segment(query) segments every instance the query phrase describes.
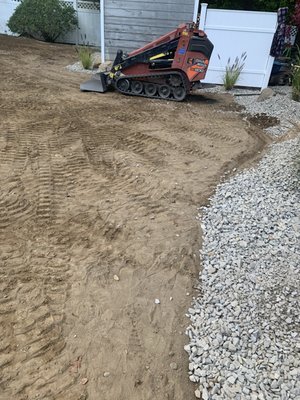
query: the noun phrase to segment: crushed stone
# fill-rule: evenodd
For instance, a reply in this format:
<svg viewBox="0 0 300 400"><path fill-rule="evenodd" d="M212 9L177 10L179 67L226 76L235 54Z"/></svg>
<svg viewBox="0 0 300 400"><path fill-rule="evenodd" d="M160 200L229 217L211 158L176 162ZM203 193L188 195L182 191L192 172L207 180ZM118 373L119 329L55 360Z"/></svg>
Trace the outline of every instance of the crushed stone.
<svg viewBox="0 0 300 400"><path fill-rule="evenodd" d="M189 356L189 379L197 384L196 396L212 400L231 399L256 399L277 400L300 399L300 280L300 194L299 190L300 170L300 138L272 145L268 153L257 166L238 174L218 187L209 207L202 209L203 247L201 251L203 270L200 275L199 297L195 299L187 314L191 322L186 332L190 342L184 347Z"/></svg>

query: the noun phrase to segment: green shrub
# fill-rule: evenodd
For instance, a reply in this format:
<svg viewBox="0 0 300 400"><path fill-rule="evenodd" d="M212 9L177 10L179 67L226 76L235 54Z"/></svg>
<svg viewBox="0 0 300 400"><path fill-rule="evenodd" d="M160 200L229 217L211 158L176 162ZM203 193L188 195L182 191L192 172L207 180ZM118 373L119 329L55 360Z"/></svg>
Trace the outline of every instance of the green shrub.
<svg viewBox="0 0 300 400"><path fill-rule="evenodd" d="M299 102L300 100L300 50L299 46L297 46L297 50L295 55L294 62L292 66L292 99Z"/></svg>
<svg viewBox="0 0 300 400"><path fill-rule="evenodd" d="M77 46L76 49L77 52L80 60L84 69L91 69L93 63L92 56L92 49L87 46L83 45L85 46Z"/></svg>
<svg viewBox="0 0 300 400"><path fill-rule="evenodd" d="M299 102L300 100L300 64L299 66L295 66L293 67L292 78L292 99Z"/></svg>
<svg viewBox="0 0 300 400"><path fill-rule="evenodd" d="M74 29L78 25L76 14L74 8L63 3L58 0L23 0L16 9L14 13L9 20L7 25L12 32L22 35L26 35L37 38L42 38L48 42L53 42L60 36Z"/></svg>

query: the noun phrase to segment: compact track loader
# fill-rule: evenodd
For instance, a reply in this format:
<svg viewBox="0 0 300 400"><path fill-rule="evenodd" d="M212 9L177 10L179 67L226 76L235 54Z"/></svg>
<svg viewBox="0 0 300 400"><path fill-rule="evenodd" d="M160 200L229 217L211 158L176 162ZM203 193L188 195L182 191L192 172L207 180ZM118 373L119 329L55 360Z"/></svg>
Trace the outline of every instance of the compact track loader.
<svg viewBox="0 0 300 400"><path fill-rule="evenodd" d="M122 94L180 101L184 100L187 94L191 92L192 88L205 78L210 58L214 47L202 30L197 29L194 23L182 24L176 29L141 48L132 52L128 55L124 55L122 50L118 51L110 71L95 74L91 80L81 84L80 89L83 91L94 91L102 93L106 92L110 87L113 87Z"/></svg>

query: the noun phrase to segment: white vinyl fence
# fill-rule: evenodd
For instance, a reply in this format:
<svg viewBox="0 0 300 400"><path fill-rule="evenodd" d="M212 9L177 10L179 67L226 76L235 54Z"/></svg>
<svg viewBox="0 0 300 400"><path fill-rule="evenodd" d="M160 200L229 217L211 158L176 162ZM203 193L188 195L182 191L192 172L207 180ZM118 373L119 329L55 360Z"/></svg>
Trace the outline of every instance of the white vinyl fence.
<svg viewBox="0 0 300 400"><path fill-rule="evenodd" d="M81 0L62 0L67 4L73 6L77 12L79 23L79 28L63 37L61 37L58 41L66 43L83 43L95 46L100 46L100 18L99 3L91 1ZM20 2L20 0L0 0L0 34L13 34L7 27L7 22Z"/></svg>
<svg viewBox="0 0 300 400"><path fill-rule="evenodd" d="M242 86L263 88L267 87L272 69L274 58L270 56L270 51L272 42L277 25L277 13L260 12L208 9L205 3L201 6L200 27L206 32L209 38L215 46L206 77L203 83L221 84L227 62L230 56L231 62L235 61L236 55L240 57L243 52L247 52L247 60L238 85Z"/></svg>
<svg viewBox="0 0 300 400"><path fill-rule="evenodd" d="M0 34L12 34L10 30L8 29L7 24L8 21L10 17L14 12L15 9L19 3L18 1L8 0L0 0Z"/></svg>

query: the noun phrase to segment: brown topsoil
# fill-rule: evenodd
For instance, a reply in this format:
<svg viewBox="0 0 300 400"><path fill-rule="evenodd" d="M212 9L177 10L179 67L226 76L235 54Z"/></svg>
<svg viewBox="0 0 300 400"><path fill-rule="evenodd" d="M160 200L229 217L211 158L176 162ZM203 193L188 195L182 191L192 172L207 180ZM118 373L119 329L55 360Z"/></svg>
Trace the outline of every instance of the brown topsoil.
<svg viewBox="0 0 300 400"><path fill-rule="evenodd" d="M243 120L239 114L229 111L237 109L230 95L198 94L181 103L129 97L113 92L103 94L79 92L79 84L86 79L86 75L69 72L64 67L76 61L74 47L48 44L27 39L0 36L0 240L0 331L0 400L39 400L143 400L152 399L193 400L195 387L188 379L188 358L183 349L188 340L184 334L188 321L185 314L196 292L194 288L200 268L199 251L201 244L201 232L196 218L198 207L205 204L226 170L239 166L262 150L267 141L257 126Z"/></svg>

